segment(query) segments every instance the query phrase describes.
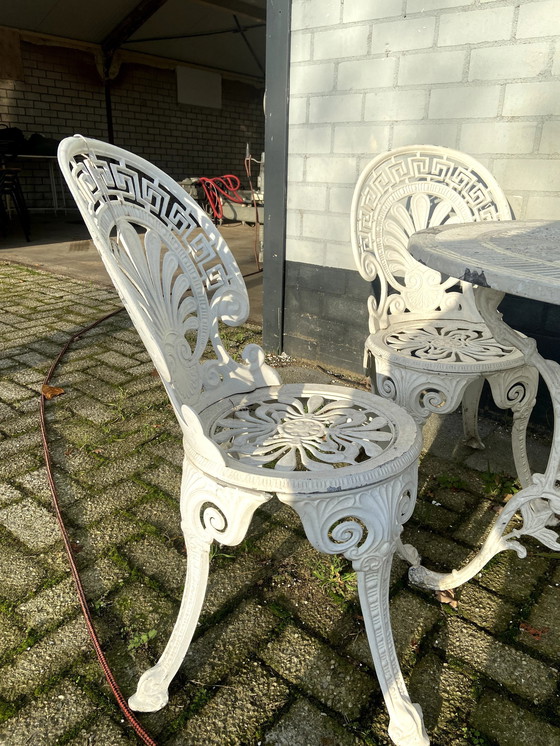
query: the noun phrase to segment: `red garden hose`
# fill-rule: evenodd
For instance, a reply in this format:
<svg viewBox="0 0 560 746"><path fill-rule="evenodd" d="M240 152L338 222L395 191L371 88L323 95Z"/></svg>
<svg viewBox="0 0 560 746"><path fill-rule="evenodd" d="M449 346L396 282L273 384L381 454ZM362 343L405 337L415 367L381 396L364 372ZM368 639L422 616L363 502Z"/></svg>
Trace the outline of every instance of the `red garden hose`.
<svg viewBox="0 0 560 746"><path fill-rule="evenodd" d="M124 310L120 308L80 330L70 338L53 363L44 380L39 403L41 433L47 476L52 496L54 509L62 536L83 614L90 637L102 670L116 700L121 710L138 737L146 746L157 746L157 744L142 727L133 714L120 690L103 652L94 626L81 580L74 560L72 546L61 513L52 467L48 443L44 403L46 390L48 392L49 382L58 364L71 344L82 335L103 321Z"/></svg>

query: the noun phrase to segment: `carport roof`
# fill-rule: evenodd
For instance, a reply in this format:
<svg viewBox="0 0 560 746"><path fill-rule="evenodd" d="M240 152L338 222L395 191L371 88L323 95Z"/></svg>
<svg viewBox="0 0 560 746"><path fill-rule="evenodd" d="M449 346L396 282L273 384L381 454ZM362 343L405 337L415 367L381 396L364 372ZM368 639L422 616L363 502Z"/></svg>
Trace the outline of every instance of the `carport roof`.
<svg viewBox="0 0 560 746"><path fill-rule="evenodd" d="M0 4L0 26L21 30L24 39L39 41L42 35L48 43L76 42L78 46L91 45L103 54L108 69L114 53L124 59L142 61L143 55L150 55L154 63L169 66L176 64L194 65L258 83L264 82L266 0L97 0L87 3L82 0L20 0Z"/></svg>

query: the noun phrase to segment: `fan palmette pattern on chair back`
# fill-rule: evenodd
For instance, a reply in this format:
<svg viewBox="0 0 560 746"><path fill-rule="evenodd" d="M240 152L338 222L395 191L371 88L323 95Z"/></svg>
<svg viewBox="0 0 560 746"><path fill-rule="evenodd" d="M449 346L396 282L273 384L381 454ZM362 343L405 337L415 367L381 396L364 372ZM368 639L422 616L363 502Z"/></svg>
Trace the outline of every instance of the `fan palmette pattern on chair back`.
<svg viewBox="0 0 560 746"><path fill-rule="evenodd" d="M224 389L234 392L250 390L267 379L263 352L253 344L246 348L247 365L236 363L227 353L220 338L219 321L233 326L245 321L249 308L245 284L232 254L216 228L204 212L170 177L139 157L106 144L77 136L66 143L62 168L73 175L68 182L107 269L165 385L178 414L184 404L198 412L214 398L213 392L219 390L222 397Z"/></svg>
<svg viewBox="0 0 560 746"><path fill-rule="evenodd" d="M372 310L373 330L387 327L389 314L409 314L436 317L464 317L474 321L481 320L472 299L472 286L452 278L442 278L440 273L417 262L408 252L408 241L413 232L439 225L472 221L510 219L511 213L503 193L489 172L469 156L449 149L426 146L416 146L396 150L374 159L364 171L358 183L352 208L353 244L357 266L365 280L377 280L380 286L378 299Z"/></svg>

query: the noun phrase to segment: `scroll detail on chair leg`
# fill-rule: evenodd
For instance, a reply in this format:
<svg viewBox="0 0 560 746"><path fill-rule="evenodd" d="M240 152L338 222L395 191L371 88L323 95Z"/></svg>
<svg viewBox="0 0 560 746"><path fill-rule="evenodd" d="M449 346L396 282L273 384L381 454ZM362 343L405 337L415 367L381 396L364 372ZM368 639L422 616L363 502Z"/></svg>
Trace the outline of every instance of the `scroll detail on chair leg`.
<svg viewBox="0 0 560 746"><path fill-rule="evenodd" d="M513 414L512 439L512 448L517 475L523 487L528 487L532 481L532 475L528 459L526 447L526 432L529 419L535 403L538 385L539 374L536 368L528 365L519 370L501 372L488 377L494 400L501 409L511 409Z"/></svg>
<svg viewBox="0 0 560 746"><path fill-rule="evenodd" d="M389 613L389 578L393 554L398 547L401 552L409 553L409 547L403 547L399 539L403 524L410 516L414 508L417 484L417 468L415 463L399 475L380 484L352 491L309 496L295 496L289 499L280 497L294 506L300 517L309 540L317 550L332 554L342 554L351 561L358 575L358 587L369 641L376 670L390 717L389 734L397 746L427 746L429 742L423 725L421 707L411 702L401 673L394 646Z"/></svg>
<svg viewBox="0 0 560 746"><path fill-rule="evenodd" d="M257 507L270 499L270 494L241 490L220 485L199 471L185 459L181 492L181 523L184 534L187 553L187 575L180 610L170 638L157 664L144 673L139 680L137 691L129 700L130 709L141 711L155 711L160 709L168 702L168 687L185 657L195 631L205 597L209 568L209 550L213 540L229 545L237 545L245 536L253 514Z"/></svg>

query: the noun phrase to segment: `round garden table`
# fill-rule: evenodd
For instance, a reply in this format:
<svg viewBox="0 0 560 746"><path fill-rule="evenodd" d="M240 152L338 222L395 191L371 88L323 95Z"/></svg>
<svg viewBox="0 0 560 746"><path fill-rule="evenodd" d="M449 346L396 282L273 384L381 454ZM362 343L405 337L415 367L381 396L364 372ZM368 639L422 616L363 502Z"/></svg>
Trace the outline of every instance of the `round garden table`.
<svg viewBox="0 0 560 746"><path fill-rule="evenodd" d="M528 552L519 540L525 536L531 536L555 551L560 550L557 527L560 510L560 365L541 356L533 339L522 336L505 324L497 308L503 292L560 305L560 221L542 221L486 221L475 223L446 225L421 231L412 235L409 242L409 251L417 260L442 273L474 285L477 309L499 343L517 348L523 353L526 363L536 368L548 386L554 410L554 433L548 464L544 474L533 474L531 484L514 495L503 508L478 554L461 569L446 573L437 573L418 565L410 568L410 577L415 582L435 589L449 589L462 584L478 573L493 556L506 549L514 549L522 558ZM522 523L513 528L509 524L517 512L521 515Z"/></svg>

